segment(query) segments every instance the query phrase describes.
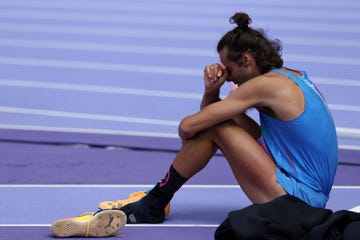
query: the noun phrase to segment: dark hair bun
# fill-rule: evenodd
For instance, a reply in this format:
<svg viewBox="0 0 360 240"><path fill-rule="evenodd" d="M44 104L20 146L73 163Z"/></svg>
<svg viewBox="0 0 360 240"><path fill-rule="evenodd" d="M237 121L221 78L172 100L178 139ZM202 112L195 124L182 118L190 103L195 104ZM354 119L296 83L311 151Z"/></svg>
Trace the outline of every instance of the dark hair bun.
<svg viewBox="0 0 360 240"><path fill-rule="evenodd" d="M248 14L244 13L236 13L230 18L229 22L233 24L234 23L236 23L239 29L240 28L242 30L247 29L249 24L250 24L252 20L251 19Z"/></svg>

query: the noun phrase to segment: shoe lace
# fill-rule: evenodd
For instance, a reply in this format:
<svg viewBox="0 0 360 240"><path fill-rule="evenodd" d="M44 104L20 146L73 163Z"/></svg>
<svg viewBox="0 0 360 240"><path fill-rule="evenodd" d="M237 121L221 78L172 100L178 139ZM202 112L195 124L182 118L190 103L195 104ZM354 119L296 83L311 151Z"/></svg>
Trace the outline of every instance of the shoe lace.
<svg viewBox="0 0 360 240"><path fill-rule="evenodd" d="M87 238L89 234L90 225L92 218L90 218L87 224L85 232L85 238ZM84 213L80 214L80 216L84 216L89 215L93 216L98 212L82 212Z"/></svg>
<svg viewBox="0 0 360 240"><path fill-rule="evenodd" d="M100 211L92 212L84 212L79 216L84 216L89 215L93 216L102 211L103 210L98 210ZM90 218L87 224L85 234L85 238L87 238L89 233L90 225L92 218Z"/></svg>
<svg viewBox="0 0 360 240"><path fill-rule="evenodd" d="M79 217L90 215L94 215L96 213L94 212L84 212L80 214Z"/></svg>

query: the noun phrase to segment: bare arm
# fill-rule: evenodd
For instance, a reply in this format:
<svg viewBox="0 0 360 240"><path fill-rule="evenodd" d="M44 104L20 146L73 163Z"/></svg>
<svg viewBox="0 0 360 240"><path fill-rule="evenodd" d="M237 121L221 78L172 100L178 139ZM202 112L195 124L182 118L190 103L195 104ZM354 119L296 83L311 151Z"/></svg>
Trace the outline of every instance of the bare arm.
<svg viewBox="0 0 360 240"><path fill-rule="evenodd" d="M228 76L225 65L220 64L211 64L213 65L206 66L204 70L204 82L205 88L203 96L200 107L200 109L202 109L210 104L217 102L221 100L219 96L221 87L224 83Z"/></svg>
<svg viewBox="0 0 360 240"><path fill-rule="evenodd" d="M248 108L261 105L264 101L266 91L263 90L263 86L261 86L261 78L263 77L258 77L247 82L243 84L233 92L225 99L206 106L201 109L198 113L191 115L187 117L182 120L179 126L179 136L184 140L188 139L195 135L196 133L227 120L229 120L240 114L244 113Z"/></svg>
<svg viewBox="0 0 360 240"><path fill-rule="evenodd" d="M291 80L285 76L277 73L273 73L269 72L249 80L242 84L225 99L206 106L197 113L184 118L179 125L179 136L184 140L190 138L199 132L222 122L232 119L240 114L244 113L248 109L254 107L271 112L273 117L283 121L289 121L299 116L305 110L305 102L303 94L300 88Z"/></svg>

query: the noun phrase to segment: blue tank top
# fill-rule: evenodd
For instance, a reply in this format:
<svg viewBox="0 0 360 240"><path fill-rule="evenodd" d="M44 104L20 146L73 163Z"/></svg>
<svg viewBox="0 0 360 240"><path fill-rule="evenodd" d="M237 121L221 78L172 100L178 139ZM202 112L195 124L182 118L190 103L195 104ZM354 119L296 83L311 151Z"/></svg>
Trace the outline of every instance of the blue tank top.
<svg viewBox="0 0 360 240"><path fill-rule="evenodd" d="M332 186L336 172L338 157L338 146L335 125L326 103L322 96L305 72L299 77L281 70L277 69L271 71L285 75L294 81L301 89L305 99L305 110L296 118L289 121L283 121L275 119L264 113L260 112L260 119L263 137L266 145L268 149L279 169L312 189L323 193L328 197Z"/></svg>

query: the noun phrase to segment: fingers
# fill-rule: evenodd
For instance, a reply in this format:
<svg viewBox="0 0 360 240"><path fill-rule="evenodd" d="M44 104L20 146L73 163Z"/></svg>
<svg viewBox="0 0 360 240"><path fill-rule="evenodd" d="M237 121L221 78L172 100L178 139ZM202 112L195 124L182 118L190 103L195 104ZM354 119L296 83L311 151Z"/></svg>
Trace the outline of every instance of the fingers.
<svg viewBox="0 0 360 240"><path fill-rule="evenodd" d="M205 67L205 73L207 77L211 82L216 83L219 79L219 78L223 76L226 71L226 67L220 64L213 64Z"/></svg>

